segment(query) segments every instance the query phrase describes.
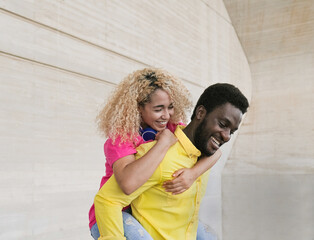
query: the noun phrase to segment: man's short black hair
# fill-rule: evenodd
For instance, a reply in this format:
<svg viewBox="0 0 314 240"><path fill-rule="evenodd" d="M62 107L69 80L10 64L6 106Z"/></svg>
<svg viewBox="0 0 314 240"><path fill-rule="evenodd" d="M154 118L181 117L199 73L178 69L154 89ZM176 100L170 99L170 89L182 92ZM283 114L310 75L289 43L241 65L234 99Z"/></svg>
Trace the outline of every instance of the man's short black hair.
<svg viewBox="0 0 314 240"><path fill-rule="evenodd" d="M247 99L238 88L230 84L226 83L217 83L206 88L200 97L195 107L191 118L192 119L192 121L195 116L195 112L198 106L203 105L208 113L212 112L215 108L220 106L226 103L230 103L231 104L237 108L244 114L249 106L248 100Z"/></svg>

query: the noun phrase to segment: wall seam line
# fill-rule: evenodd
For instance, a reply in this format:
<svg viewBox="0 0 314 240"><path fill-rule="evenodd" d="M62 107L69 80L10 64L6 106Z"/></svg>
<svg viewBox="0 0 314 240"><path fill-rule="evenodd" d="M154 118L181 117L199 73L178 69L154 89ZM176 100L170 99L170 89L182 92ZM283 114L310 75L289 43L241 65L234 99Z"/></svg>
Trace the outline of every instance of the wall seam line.
<svg viewBox="0 0 314 240"><path fill-rule="evenodd" d="M229 24L232 26L232 22L231 22L227 19L220 13L218 11L212 7L206 2L203 1L205 0L201 0L204 4L218 15ZM227 12L228 14L228 11Z"/></svg>
<svg viewBox="0 0 314 240"><path fill-rule="evenodd" d="M3 8L0 8L0 11L7 14L12 15L18 18L25 20L30 23L36 25L40 26L51 31L53 31L61 34L79 41L85 43L86 43L101 49L112 53L127 59L141 64L145 67L154 67L150 65L141 61L130 57L121 53L112 50L89 41L87 41L76 36L65 32L56 28L47 25L33 20L24 16L22 16L11 11L7 10ZM30 61L37 62L35 63L41 64L59 69L60 69L80 75L100 80L97 78L65 69L55 66L44 63L39 62L35 60L30 59L17 56L13 54L7 53L6 54ZM205 87L190 80L178 76L182 81L186 82L198 87L205 88ZM109 81L103 80L99 79L101 80L100 81L108 82L109 84Z"/></svg>
<svg viewBox="0 0 314 240"><path fill-rule="evenodd" d="M109 84L114 86L118 85L117 84L106 80L91 76L77 72L59 67L45 63L41 62L31 59L19 56L9 53L5 52L0 50L0 55L13 58L17 60L20 60L46 67L51 68L49 69L59 70L66 73L69 73L96 81Z"/></svg>

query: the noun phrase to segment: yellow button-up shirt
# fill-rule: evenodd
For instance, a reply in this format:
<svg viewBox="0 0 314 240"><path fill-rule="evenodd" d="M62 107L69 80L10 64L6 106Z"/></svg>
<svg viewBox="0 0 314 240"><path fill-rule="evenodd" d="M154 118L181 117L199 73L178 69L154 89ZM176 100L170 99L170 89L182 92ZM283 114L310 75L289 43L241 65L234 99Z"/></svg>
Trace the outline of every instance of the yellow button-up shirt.
<svg viewBox="0 0 314 240"><path fill-rule="evenodd" d="M205 173L194 182L188 190L181 194L176 195L166 192L162 185L164 181L172 179L172 174L177 170L183 168L189 168L193 167L201 153L191 142L187 137L182 130L182 126L178 126L175 132L178 142L170 148L159 166L147 182L130 195L125 195L120 188L116 181L114 175L104 184L95 197L95 209L97 224L100 232L100 236L99 240L108 240L125 239L124 235L122 215L120 210L131 203L133 216L139 221L152 237L155 240L191 240L196 239L196 235L198 223L198 213L201 200L205 193L209 170ZM156 141L140 145L137 149L136 159L138 159L153 147Z"/></svg>

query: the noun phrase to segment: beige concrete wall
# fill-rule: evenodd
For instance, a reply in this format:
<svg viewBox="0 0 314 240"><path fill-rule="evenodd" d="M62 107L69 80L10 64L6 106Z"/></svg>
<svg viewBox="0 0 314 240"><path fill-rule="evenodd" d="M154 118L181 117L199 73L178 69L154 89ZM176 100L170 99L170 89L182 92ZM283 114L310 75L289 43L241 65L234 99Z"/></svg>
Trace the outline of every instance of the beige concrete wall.
<svg viewBox="0 0 314 240"><path fill-rule="evenodd" d="M253 83L261 91L253 95L251 106L223 173L222 187L223 197L223 240L252 239L270 239L274 240L281 239L290 240L297 239L312 240L314 235L314 204L313 200L314 194L314 147L313 143L314 93L313 77L314 71L314 54L305 54L251 64Z"/></svg>
<svg viewBox="0 0 314 240"><path fill-rule="evenodd" d="M296 1L273 1L269 0L253 1L242 1L224 0L231 18L248 58L252 75L252 83L253 89L251 106L223 173L222 185L223 199L223 240L265 239L274 240L283 239L288 240L293 239L312 240L314 235L314 142L313 120L314 116L314 16L314 2L310 0Z"/></svg>
<svg viewBox="0 0 314 240"><path fill-rule="evenodd" d="M104 159L102 151L103 139L97 135L94 120L100 106L118 82L131 71L148 66L163 67L181 78L192 93L194 102L206 86L215 82L229 82L238 86L250 99L251 93L251 79L247 61L222 1L195 1L189 0L181 1L69 1L32 1L0 0L0 81L1 145L0 204L0 238L8 240L19 239L28 240L43 239L88 239L89 235L87 214L104 172ZM214 183L220 184L220 169L213 171L213 176L209 190L202 207L202 218L208 224L215 222L215 228L218 233L221 229L220 220L220 187ZM212 199L217 202L212 206L207 202ZM231 144L224 152L225 159Z"/></svg>

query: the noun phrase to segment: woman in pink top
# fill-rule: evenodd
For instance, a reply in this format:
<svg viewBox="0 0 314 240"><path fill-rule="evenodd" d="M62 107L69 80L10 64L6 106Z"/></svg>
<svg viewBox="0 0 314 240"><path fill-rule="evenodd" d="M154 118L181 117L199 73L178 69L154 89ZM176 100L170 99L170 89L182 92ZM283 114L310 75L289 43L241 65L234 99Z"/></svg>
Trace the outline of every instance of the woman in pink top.
<svg viewBox="0 0 314 240"><path fill-rule="evenodd" d="M190 108L192 104L189 99L190 95L188 91L181 82L164 70L151 68L144 68L146 69L136 71L125 78L118 86L103 109L102 109L97 118L99 130L108 138L104 145L104 150L106 158L106 174L102 179L100 187L114 174L121 189L125 194L130 194L147 181L161 162L170 146L174 144L177 140L173 133L177 125L186 122L186 113ZM181 169L173 174L174 179L164 184L166 190L175 194L181 193L188 189L197 178L215 164L221 154L220 150L212 156L200 159L194 167L190 169ZM125 235L128 240L137 239L152 239L149 235L131 215L127 210L123 214L124 221L132 222L132 224L124 223ZM148 134L157 132L156 138L157 142L149 152L139 159L135 161L136 147L145 142L141 134L146 134L145 129L149 127ZM89 215L91 233L95 240L99 237L98 229L95 217L95 210L93 205L90 210ZM141 228L140 235L138 229ZM133 225L133 229L129 228Z"/></svg>

